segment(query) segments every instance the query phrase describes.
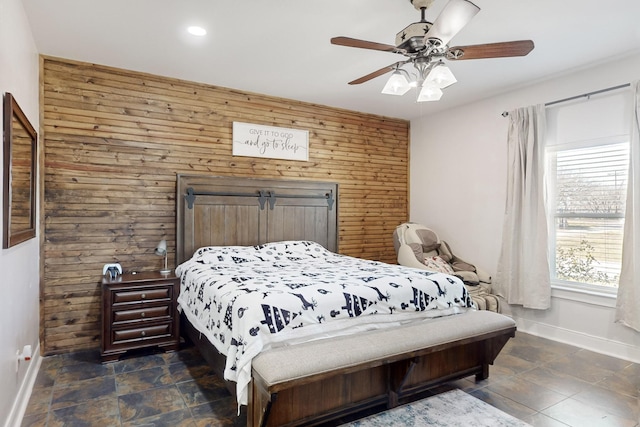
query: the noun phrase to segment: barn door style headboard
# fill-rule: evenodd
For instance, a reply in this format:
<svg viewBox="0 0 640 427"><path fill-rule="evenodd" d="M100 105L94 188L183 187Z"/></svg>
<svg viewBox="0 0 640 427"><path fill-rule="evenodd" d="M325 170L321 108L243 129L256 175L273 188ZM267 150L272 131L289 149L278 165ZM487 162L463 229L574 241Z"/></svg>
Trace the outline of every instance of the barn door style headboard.
<svg viewBox="0 0 640 427"><path fill-rule="evenodd" d="M176 213L176 264L184 263L199 247L208 246L254 245L283 240L309 240L317 242L333 252L337 252L338 236L337 215L338 205L338 184L325 182L190 175L179 174L177 178Z"/></svg>

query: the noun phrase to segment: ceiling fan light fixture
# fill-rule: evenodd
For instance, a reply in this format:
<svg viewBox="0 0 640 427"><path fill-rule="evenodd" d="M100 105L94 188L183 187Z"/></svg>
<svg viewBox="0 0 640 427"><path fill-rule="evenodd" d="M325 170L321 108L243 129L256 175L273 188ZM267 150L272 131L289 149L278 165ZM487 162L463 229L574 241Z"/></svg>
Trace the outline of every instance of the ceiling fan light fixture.
<svg viewBox="0 0 640 427"><path fill-rule="evenodd" d="M442 61L437 64L432 68L425 80L425 84L432 84L436 86L441 89L445 88L457 82L457 80L451 71Z"/></svg>
<svg viewBox="0 0 640 427"><path fill-rule="evenodd" d="M435 85L430 83L425 83L421 89L416 102L438 101L442 97L443 93L441 89Z"/></svg>
<svg viewBox="0 0 640 427"><path fill-rule="evenodd" d="M396 95L400 96L404 94L411 89L411 85L405 74L407 74L406 71L403 73L404 70L395 70L391 75L387 82L382 90L382 94Z"/></svg>
<svg viewBox="0 0 640 427"><path fill-rule="evenodd" d="M397 34L395 46L342 36L331 38L331 44L401 54L407 58L351 81L349 85L361 84L393 71L381 93L401 96L413 88L417 89L417 102L436 101L441 98L443 89L457 82L456 77L440 58L455 61L474 59L526 56L534 47L533 40L518 40L514 41L449 47L449 41L468 24L481 9L470 0L449 0L433 23L426 20L425 12L436 0L409 0L414 7L421 12L421 21L412 23ZM416 72L411 74L402 68L405 64L412 64Z"/></svg>

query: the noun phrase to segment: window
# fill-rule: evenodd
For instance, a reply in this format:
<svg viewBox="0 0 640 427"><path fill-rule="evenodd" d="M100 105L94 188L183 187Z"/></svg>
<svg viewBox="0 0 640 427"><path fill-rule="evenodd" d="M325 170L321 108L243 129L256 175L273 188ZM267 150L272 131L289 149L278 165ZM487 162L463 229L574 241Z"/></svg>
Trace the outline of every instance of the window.
<svg viewBox="0 0 640 427"><path fill-rule="evenodd" d="M626 97L619 93L598 99L548 110L547 167L547 182L551 278L553 283L584 288L617 289L620 271L629 158L629 139L626 130Z"/></svg>
<svg viewBox="0 0 640 427"><path fill-rule="evenodd" d="M629 154L629 141L618 142L613 138L607 142L587 142L567 148L558 147L556 151L552 152L550 158L555 174L554 184L553 237L555 250L551 252L555 267L552 271L558 280L606 286L617 286L620 271L622 240Z"/></svg>

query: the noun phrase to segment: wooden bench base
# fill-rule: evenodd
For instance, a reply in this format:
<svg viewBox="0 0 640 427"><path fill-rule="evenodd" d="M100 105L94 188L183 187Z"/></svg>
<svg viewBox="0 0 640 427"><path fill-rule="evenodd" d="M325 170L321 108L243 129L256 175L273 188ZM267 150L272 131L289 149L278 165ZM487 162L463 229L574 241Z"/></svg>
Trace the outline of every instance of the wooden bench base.
<svg viewBox="0 0 640 427"><path fill-rule="evenodd" d="M516 327L514 321L495 312L473 312L426 321L419 325L409 325L389 331L371 331L355 338L341 337L335 339L334 354L330 353L332 339L270 350L256 357L253 364L253 379L248 408L248 426L284 426L315 425L374 407L391 408L411 400L424 391L445 382L473 375L480 380L488 377L489 367L508 340L515 335ZM403 334L415 337L414 349L400 353L394 351ZM373 341L379 343L379 348L364 349L362 360L358 360L357 345ZM300 368L289 369L286 364L299 359L305 360ZM442 331L432 340L430 334L436 327ZM344 352L346 361L342 365L337 361ZM479 325L490 319L484 331ZM336 368L326 369L330 363L336 363ZM292 378L283 378L280 371ZM336 361L328 361L333 355Z"/></svg>
<svg viewBox="0 0 640 427"><path fill-rule="evenodd" d="M468 313L433 319L420 325L409 325L391 330L370 331L355 338L341 337L269 350L256 357L253 364L253 379L249 393L247 412L247 426L311 426L324 423L371 408L391 408L415 399L423 392L445 382L474 375L479 381L489 376L489 367L510 338L515 336L516 329L515 322L506 316L486 311L473 311ZM184 319L182 323L188 336L198 347L203 356L222 378L225 358ZM367 340L379 344L383 356L371 355L360 357L357 345ZM415 338L408 349L394 350L398 346L393 343L393 338L401 337L402 330ZM306 357L301 365L301 371L287 378L287 368L304 353L316 356ZM331 368L326 368L346 354L348 363L337 363ZM235 383L227 382L228 389L235 395ZM483 327L486 318L491 325Z"/></svg>

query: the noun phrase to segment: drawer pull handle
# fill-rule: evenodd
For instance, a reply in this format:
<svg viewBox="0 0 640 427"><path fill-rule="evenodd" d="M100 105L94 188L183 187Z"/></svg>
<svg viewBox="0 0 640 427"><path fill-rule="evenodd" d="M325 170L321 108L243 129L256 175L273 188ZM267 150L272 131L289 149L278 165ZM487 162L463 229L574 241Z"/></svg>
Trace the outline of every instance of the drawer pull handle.
<svg viewBox="0 0 640 427"><path fill-rule="evenodd" d="M142 318L146 317L145 316L145 312L142 312L141 315Z"/></svg>
<svg viewBox="0 0 640 427"><path fill-rule="evenodd" d="M141 298L144 299L146 298L146 294L142 293L144 294L141 294Z"/></svg>
<svg viewBox="0 0 640 427"><path fill-rule="evenodd" d="M141 336L144 336L142 337L146 336L146 332L144 331L143 331L141 332Z"/></svg>

